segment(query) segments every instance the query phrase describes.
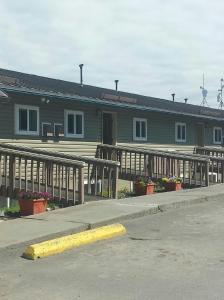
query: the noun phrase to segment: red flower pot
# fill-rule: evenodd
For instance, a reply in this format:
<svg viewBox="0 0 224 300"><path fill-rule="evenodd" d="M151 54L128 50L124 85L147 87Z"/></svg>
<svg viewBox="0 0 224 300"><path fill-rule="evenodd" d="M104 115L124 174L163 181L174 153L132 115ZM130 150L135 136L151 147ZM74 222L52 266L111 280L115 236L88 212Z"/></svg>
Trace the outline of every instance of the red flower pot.
<svg viewBox="0 0 224 300"><path fill-rule="evenodd" d="M47 200L45 199L35 199L31 200L19 199L18 202L19 202L20 210L21 215L24 216L36 214L41 213L46 211L47 207Z"/></svg>
<svg viewBox="0 0 224 300"><path fill-rule="evenodd" d="M166 191L174 191L181 190L182 188L182 183L171 182L167 182L166 181L165 186Z"/></svg>
<svg viewBox="0 0 224 300"><path fill-rule="evenodd" d="M147 195L155 193L154 192L154 188L155 184L154 183L150 183L146 185L143 185L139 183L136 183L135 186L135 192L137 196L143 195Z"/></svg>

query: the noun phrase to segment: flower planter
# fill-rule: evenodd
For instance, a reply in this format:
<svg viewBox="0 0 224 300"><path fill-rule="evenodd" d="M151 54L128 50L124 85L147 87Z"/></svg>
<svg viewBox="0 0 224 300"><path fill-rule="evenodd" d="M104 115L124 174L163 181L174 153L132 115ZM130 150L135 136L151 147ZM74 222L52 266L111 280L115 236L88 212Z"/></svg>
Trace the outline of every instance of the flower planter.
<svg viewBox="0 0 224 300"><path fill-rule="evenodd" d="M174 191L181 190L182 188L182 183L172 182L165 182L164 184L166 191Z"/></svg>
<svg viewBox="0 0 224 300"><path fill-rule="evenodd" d="M137 196L146 195L152 194L154 193L154 189L155 185L154 183L150 183L146 185L141 185L143 184L136 183L135 186L135 192Z"/></svg>
<svg viewBox="0 0 224 300"><path fill-rule="evenodd" d="M20 210L21 215L24 216L36 214L41 213L46 211L47 207L47 200L45 199L19 199L18 202L19 202Z"/></svg>

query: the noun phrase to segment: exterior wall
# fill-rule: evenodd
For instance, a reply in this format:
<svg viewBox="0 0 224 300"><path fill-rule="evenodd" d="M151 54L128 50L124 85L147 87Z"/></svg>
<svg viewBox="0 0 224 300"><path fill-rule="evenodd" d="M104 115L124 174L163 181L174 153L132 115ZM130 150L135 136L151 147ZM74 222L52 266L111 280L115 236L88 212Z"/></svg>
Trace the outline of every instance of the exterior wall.
<svg viewBox="0 0 224 300"><path fill-rule="evenodd" d="M125 145L130 145L130 143L138 147L142 147L169 150L181 150L185 152L192 151L197 143L197 124L200 120L193 118L167 115L163 114L147 112L121 111L118 114L118 144ZM134 117L147 119L147 141L145 142L133 141L133 119ZM217 147L218 145L213 143L213 127L222 127L224 132L224 126L220 125L220 122L215 122L207 121L204 122L205 126L205 145ZM175 142L175 122L181 122L186 123L186 142Z"/></svg>
<svg viewBox="0 0 224 300"><path fill-rule="evenodd" d="M13 103L5 104L0 105L0 142L12 143L14 144L53 150L76 154L77 155L95 156L96 148L97 144L101 143L101 120L93 104L88 106L77 103L65 103L54 102L47 104L41 102L40 97L29 97L25 96L23 97L15 97ZM59 139L50 137L46 138L41 138L42 129L41 122L60 123L64 124L64 109L84 111L84 138L76 138L60 137ZM40 136L18 135L15 134L14 105L17 104L39 106L40 122Z"/></svg>
<svg viewBox="0 0 224 300"><path fill-rule="evenodd" d="M14 95L10 104L0 104L0 142L6 142L40 148L49 149L80 155L95 156L96 147L102 140L102 111L116 112L117 116L117 144L168 150L179 150L188 152L192 152L197 140L197 133L196 129L197 123L201 121L195 118L175 116L157 113L120 109L110 109L109 107L99 106L92 104L85 104L76 102L58 101L52 101L48 104L41 102L40 97L30 96L25 95L21 96ZM57 139L51 137L42 139L41 134L41 122L60 123L64 124L64 109L84 111L84 138L75 138L61 137ZM14 104L21 104L38 106L40 115L40 136L29 136L15 135L14 108ZM147 142L137 142L133 140L133 118L147 118ZM185 143L175 143L175 122L186 122L187 139ZM213 126L221 127L219 122L205 121L205 145L218 147L213 142Z"/></svg>

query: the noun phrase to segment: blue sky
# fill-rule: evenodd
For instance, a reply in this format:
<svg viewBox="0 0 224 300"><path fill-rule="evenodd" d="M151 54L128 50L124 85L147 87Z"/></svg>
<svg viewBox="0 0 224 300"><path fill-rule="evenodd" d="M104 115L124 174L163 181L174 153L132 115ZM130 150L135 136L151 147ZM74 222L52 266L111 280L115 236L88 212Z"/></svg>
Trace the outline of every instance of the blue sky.
<svg viewBox="0 0 224 300"><path fill-rule="evenodd" d="M0 21L0 67L29 73L79 82L79 64L84 62L84 83L109 88L114 88L114 80L119 78L119 89L125 91L163 98L171 99L170 93L175 92L177 101L183 101L187 96L189 103L200 104L202 99L200 87L202 83L202 74L205 73L205 84L208 91L208 102L210 106L217 107L216 98L221 79L224 75L224 36L223 32L224 24L224 5L223 1L189 0L105 0L41 0L37 1L23 0L1 0L0 5L1 16Z"/></svg>

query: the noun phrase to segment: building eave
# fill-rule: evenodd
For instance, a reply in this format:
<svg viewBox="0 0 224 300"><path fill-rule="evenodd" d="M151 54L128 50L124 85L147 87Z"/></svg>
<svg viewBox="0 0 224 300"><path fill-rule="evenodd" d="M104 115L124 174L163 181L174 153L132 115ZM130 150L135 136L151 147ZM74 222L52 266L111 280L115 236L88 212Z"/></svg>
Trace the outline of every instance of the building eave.
<svg viewBox="0 0 224 300"><path fill-rule="evenodd" d="M48 92L41 90L31 89L19 87L14 87L3 85L1 85L1 90L8 93L12 92L15 93L26 94L43 97L54 98L54 100L67 101L77 101L85 103L89 103L108 106L112 107L128 109L143 111L156 112L166 114L191 117L206 120L211 120L220 122L224 121L224 118L209 116L198 114L193 114L185 112L180 112L169 110L148 106L144 106L132 104L117 102L103 100L103 99L87 97L77 95L73 95L53 92Z"/></svg>

